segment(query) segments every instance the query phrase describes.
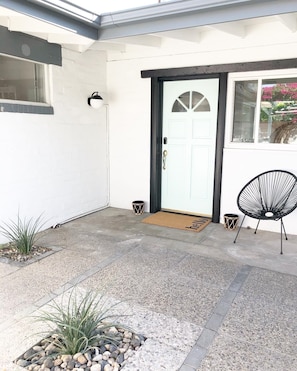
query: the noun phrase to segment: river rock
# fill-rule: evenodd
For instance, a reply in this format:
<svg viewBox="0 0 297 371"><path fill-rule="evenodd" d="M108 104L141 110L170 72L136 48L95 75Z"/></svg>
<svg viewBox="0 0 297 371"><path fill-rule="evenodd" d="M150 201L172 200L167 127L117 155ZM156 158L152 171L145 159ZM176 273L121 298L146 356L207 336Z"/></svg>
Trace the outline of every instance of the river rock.
<svg viewBox="0 0 297 371"><path fill-rule="evenodd" d="M61 358L58 358L54 360L54 366L60 366L63 362Z"/></svg>
<svg viewBox="0 0 297 371"><path fill-rule="evenodd" d="M31 363L23 359L19 359L16 363L17 365L22 367L26 367Z"/></svg>
<svg viewBox="0 0 297 371"><path fill-rule="evenodd" d="M70 361L73 357L70 355L63 355L62 354L61 359L63 363L66 362L66 363Z"/></svg>
<svg viewBox="0 0 297 371"><path fill-rule="evenodd" d="M90 371L101 371L102 370L101 365L102 364L96 364L91 366Z"/></svg>
<svg viewBox="0 0 297 371"><path fill-rule="evenodd" d="M77 363L78 362L82 365L86 364L88 361L84 355L80 355L77 359Z"/></svg>

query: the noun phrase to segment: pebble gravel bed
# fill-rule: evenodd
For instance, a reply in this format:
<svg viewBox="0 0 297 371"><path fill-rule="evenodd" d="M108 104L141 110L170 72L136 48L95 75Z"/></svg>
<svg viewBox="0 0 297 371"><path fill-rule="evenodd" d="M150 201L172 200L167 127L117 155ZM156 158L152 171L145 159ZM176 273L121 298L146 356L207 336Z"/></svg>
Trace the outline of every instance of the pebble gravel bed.
<svg viewBox="0 0 297 371"><path fill-rule="evenodd" d="M119 371L126 364L127 360L135 354L144 343L146 339L143 335L136 334L124 328L112 326L105 335L112 336L117 342L103 343L99 343L86 352L72 355L57 355L58 350L55 345L56 334L53 334L39 342L39 343L28 350L14 362L18 365L25 368L29 371L115 371Z"/></svg>
<svg viewBox="0 0 297 371"><path fill-rule="evenodd" d="M12 244L8 244L0 247L0 260L8 263L8 262L12 261L22 263L22 262L26 262L34 258L41 256L46 253L51 251L51 249L46 247L37 246L33 246L31 250L28 254L21 254L16 247L15 248Z"/></svg>

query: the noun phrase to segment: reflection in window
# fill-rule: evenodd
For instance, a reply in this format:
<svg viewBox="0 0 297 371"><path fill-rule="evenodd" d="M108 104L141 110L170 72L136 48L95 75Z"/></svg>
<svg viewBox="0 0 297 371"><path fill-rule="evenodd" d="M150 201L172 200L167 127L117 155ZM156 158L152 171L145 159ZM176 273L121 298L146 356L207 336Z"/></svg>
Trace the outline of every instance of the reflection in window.
<svg viewBox="0 0 297 371"><path fill-rule="evenodd" d="M44 65L20 59L0 55L0 99L33 102L46 103L45 84L45 78Z"/></svg>
<svg viewBox="0 0 297 371"><path fill-rule="evenodd" d="M194 112L209 112L210 110L210 106L208 101L205 96L198 92L194 91L189 91L180 95L175 101L172 108L172 112L186 112L190 110Z"/></svg>
<svg viewBox="0 0 297 371"><path fill-rule="evenodd" d="M259 142L282 143L289 144L293 143L297 144L297 78L293 79L277 79L263 80L262 84L261 99L260 130L259 128Z"/></svg>

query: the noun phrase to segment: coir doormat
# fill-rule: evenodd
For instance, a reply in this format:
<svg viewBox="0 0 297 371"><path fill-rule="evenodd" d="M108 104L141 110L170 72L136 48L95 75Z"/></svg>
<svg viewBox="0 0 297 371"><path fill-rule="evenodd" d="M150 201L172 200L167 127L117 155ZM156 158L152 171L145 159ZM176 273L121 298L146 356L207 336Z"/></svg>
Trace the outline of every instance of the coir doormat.
<svg viewBox="0 0 297 371"><path fill-rule="evenodd" d="M151 224L161 226L185 230L191 230L189 231L199 232L207 226L211 221L211 219L203 217L185 215L181 214L177 214L168 212L162 212L160 211L142 220L143 223Z"/></svg>

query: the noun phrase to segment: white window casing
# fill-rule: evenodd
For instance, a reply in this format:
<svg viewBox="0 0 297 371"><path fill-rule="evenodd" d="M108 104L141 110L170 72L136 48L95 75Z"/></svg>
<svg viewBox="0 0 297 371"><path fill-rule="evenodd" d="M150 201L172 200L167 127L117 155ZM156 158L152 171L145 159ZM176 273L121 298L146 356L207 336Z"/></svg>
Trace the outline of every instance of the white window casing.
<svg viewBox="0 0 297 371"><path fill-rule="evenodd" d="M297 83L297 69L287 69L283 70L259 71L232 73L229 74L228 79L227 102L226 117L225 148L254 149L275 149L283 151L290 150L297 150L297 141L289 144L287 143L273 143L261 141L259 139L260 122L261 100L262 82L271 79L279 80L286 79L290 79ZM253 136L253 142L247 141L243 137L242 141L234 141L233 134L234 111L235 95L235 84L238 82L247 82L249 81L258 82L257 91L257 97L255 105ZM294 117L295 122L297 118Z"/></svg>

